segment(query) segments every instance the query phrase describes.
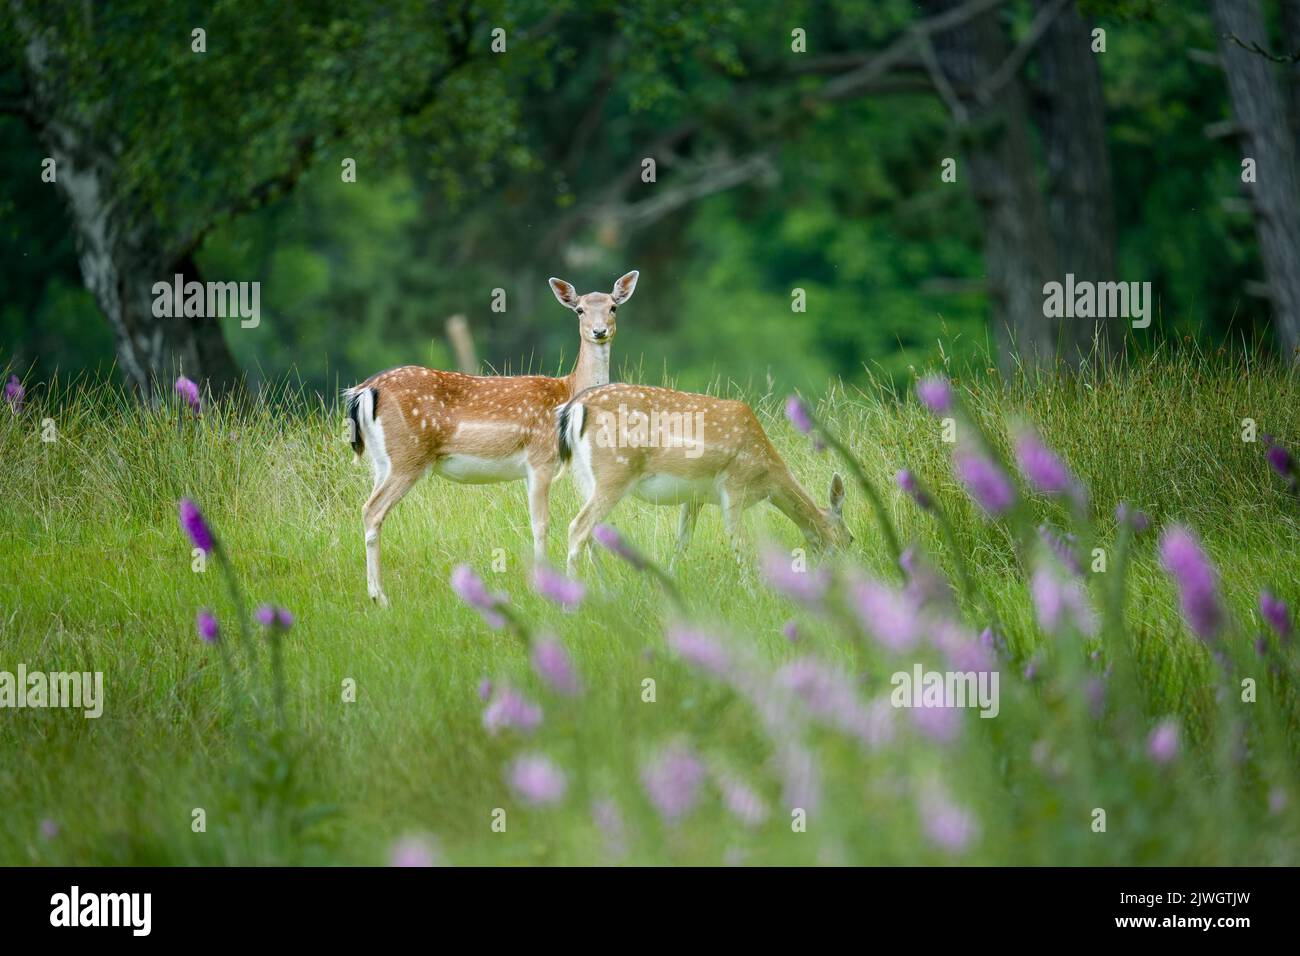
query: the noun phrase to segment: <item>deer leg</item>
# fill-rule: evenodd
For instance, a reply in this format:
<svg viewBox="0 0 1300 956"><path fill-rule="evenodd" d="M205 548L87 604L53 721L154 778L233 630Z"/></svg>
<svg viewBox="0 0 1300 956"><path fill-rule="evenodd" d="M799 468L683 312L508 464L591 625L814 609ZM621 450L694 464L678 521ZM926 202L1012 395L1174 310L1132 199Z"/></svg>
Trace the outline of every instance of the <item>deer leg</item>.
<svg viewBox="0 0 1300 956"><path fill-rule="evenodd" d="M737 563L743 566L748 553L747 538L743 521L743 515L748 503L743 489L732 486L721 489L720 501L724 526L730 540Z"/></svg>
<svg viewBox="0 0 1300 956"><path fill-rule="evenodd" d="M588 544L593 529L614 507L624 496L627 487L612 488L607 485L594 487L591 495L570 524L567 564L567 572L571 578L575 575L578 559Z"/></svg>
<svg viewBox="0 0 1300 956"><path fill-rule="evenodd" d="M420 472L403 473L390 470L386 476L380 481L363 507L363 526L366 550L368 591L370 598L382 607L387 607L389 603L381 585L380 568L380 532L387 513L411 489Z"/></svg>
<svg viewBox="0 0 1300 956"><path fill-rule="evenodd" d="M540 563L546 561L549 530L549 489L555 473L554 468L547 466L540 466L534 469L530 467L527 474L527 492L534 547L534 561Z"/></svg>
<svg viewBox="0 0 1300 956"><path fill-rule="evenodd" d="M689 545L693 535L696 523L702 503L698 501L691 501L682 504L680 511L677 543L674 552L669 561L669 571L673 569L678 559L683 556Z"/></svg>

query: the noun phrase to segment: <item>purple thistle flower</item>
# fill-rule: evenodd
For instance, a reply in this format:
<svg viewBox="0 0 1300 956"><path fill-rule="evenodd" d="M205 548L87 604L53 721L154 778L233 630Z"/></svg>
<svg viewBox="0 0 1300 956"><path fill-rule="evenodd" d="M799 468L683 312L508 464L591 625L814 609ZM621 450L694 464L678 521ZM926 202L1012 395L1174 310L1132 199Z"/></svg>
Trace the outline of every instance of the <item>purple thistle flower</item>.
<svg viewBox="0 0 1300 956"><path fill-rule="evenodd" d="M58 837L60 830L59 824L53 819L47 817L40 821L39 828L41 836L46 840L52 840Z"/></svg>
<svg viewBox="0 0 1300 956"><path fill-rule="evenodd" d="M1015 489L1010 480L992 460L980 454L967 451L954 454L954 469L957 476L976 503L991 517L997 517L1008 511L1016 501Z"/></svg>
<svg viewBox="0 0 1300 956"><path fill-rule="evenodd" d="M1097 625L1096 616L1079 581L1075 580L1063 581L1048 567L1039 567L1032 576L1030 589L1039 626L1046 632L1056 635L1062 634L1068 625L1087 635L1095 634Z"/></svg>
<svg viewBox="0 0 1300 956"><path fill-rule="evenodd" d="M201 512L198 507L192 500L186 498L180 500L178 508L180 522L182 529L190 539L194 546L205 552L210 553L214 547L214 537Z"/></svg>
<svg viewBox="0 0 1300 956"><path fill-rule="evenodd" d="M25 389L16 375L11 375L5 386L4 392L5 398L14 414L20 413L23 409L25 397Z"/></svg>
<svg viewBox="0 0 1300 956"><path fill-rule="evenodd" d="M932 375L919 380L916 385L916 393L919 401L931 412L936 415L943 415L952 410L953 398L951 386L946 377L939 375Z"/></svg>
<svg viewBox="0 0 1300 956"><path fill-rule="evenodd" d="M789 395L785 407L785 415L798 431L804 434L811 434L814 429L814 424L804 402L796 395Z"/></svg>
<svg viewBox="0 0 1300 956"><path fill-rule="evenodd" d="M758 827L767 820L769 813L767 806L759 794L740 778L730 773L721 773L715 776L725 805L730 813L745 827Z"/></svg>
<svg viewBox="0 0 1300 956"><path fill-rule="evenodd" d="M761 571L770 586L785 596L809 605L819 605L825 596L830 584L829 576L823 568L797 570L788 554L776 548L769 548L764 551L761 562Z"/></svg>
<svg viewBox="0 0 1300 956"><path fill-rule="evenodd" d="M785 622L782 628L782 632L786 639L792 643L797 643L801 638L797 622L792 619Z"/></svg>
<svg viewBox="0 0 1300 956"><path fill-rule="evenodd" d="M1062 536L1045 524L1041 524L1036 528L1040 537L1049 547L1060 561L1063 566L1076 575L1082 576L1085 572L1075 550L1078 540L1076 535L1069 533Z"/></svg>
<svg viewBox="0 0 1300 956"><path fill-rule="evenodd" d="M691 749L683 743L675 742L668 745L644 767L641 776L643 785L651 801L665 822L673 824L688 814L696 803L705 774L704 768Z"/></svg>
<svg viewBox="0 0 1300 956"><path fill-rule="evenodd" d="M211 611L203 609L198 612L196 619L196 629L201 639L208 643L216 643L219 637L219 628L217 620Z"/></svg>
<svg viewBox="0 0 1300 956"><path fill-rule="evenodd" d="M1055 453L1050 450L1032 430L1027 429L1019 433L1015 441L1015 455L1019 468L1027 483L1038 490L1051 495L1059 495L1072 491L1077 485L1065 465Z"/></svg>
<svg viewBox="0 0 1300 956"><path fill-rule="evenodd" d="M1115 516L1118 523L1122 525L1128 525L1135 533L1140 534L1150 526L1150 518L1143 512L1123 502L1117 504Z"/></svg>
<svg viewBox="0 0 1300 956"><path fill-rule="evenodd" d="M971 814L954 803L945 791L936 785L929 785L919 799L924 831L929 840L939 848L954 854L963 852L978 835L979 827Z"/></svg>
<svg viewBox="0 0 1300 956"><path fill-rule="evenodd" d="M418 835L407 835L395 842L390 851L390 866L397 868L425 868L437 866L439 856L435 845L429 838Z"/></svg>
<svg viewBox="0 0 1300 956"><path fill-rule="evenodd" d="M947 744L953 742L959 734L962 726L960 710L956 707L945 704L923 705L910 708L910 715L915 726L922 734L940 744Z"/></svg>
<svg viewBox="0 0 1300 956"><path fill-rule="evenodd" d="M963 627L953 622L943 621L936 626L930 640L944 656L952 671L982 673L993 671L996 667L996 654L991 636L987 641L983 635L975 637ZM992 634L987 628L986 633Z"/></svg>
<svg viewBox="0 0 1300 956"><path fill-rule="evenodd" d="M175 390L189 405L197 415L201 410L201 399L199 387L196 383L184 376L179 376L175 383Z"/></svg>
<svg viewBox="0 0 1300 956"><path fill-rule="evenodd" d="M1208 641L1216 636L1223 623L1223 611L1219 597L1217 574L1194 534L1185 526L1175 525L1166 529L1160 539L1159 548L1161 565L1174 580L1179 590L1182 613L1191 630L1203 640Z"/></svg>
<svg viewBox="0 0 1300 956"><path fill-rule="evenodd" d="M499 629L505 625L505 618L495 609L506 603L506 595L499 593L489 593L483 581L468 564L460 564L453 570L450 580L451 587L460 598L480 613L486 623L493 629Z"/></svg>
<svg viewBox="0 0 1300 956"><path fill-rule="evenodd" d="M980 634L978 639L981 646L992 653L995 657L1000 658L1006 655L1007 649L1005 638L990 627L986 627Z"/></svg>
<svg viewBox="0 0 1300 956"><path fill-rule="evenodd" d="M598 524L593 530L592 535L599 544L634 567L638 570L645 570L647 564L644 558L634 549L630 546L615 528L607 524Z"/></svg>
<svg viewBox="0 0 1300 956"><path fill-rule="evenodd" d="M486 701L491 697L493 686L491 680L487 678L483 678L478 685L477 692L480 699Z"/></svg>
<svg viewBox="0 0 1300 956"><path fill-rule="evenodd" d="M1154 762L1161 765L1166 765L1173 761L1178 755L1180 747L1180 734L1178 721L1174 718L1165 718L1153 729L1148 739L1148 753Z"/></svg>
<svg viewBox="0 0 1300 956"><path fill-rule="evenodd" d="M913 646L920 636L917 605L904 594L873 580L860 580L853 583L850 594L851 605L857 614L860 625L890 651L898 652Z"/></svg>
<svg viewBox="0 0 1300 956"><path fill-rule="evenodd" d="M846 734L869 743L873 741L876 735L871 716L863 706L852 683L843 673L828 666L814 657L806 656L787 663L775 675L775 685L791 692L814 718Z"/></svg>
<svg viewBox="0 0 1300 956"><path fill-rule="evenodd" d="M538 564L533 571L533 587L540 595L570 610L580 605L585 596L585 588L580 582L575 581L543 564Z"/></svg>
<svg viewBox="0 0 1300 956"><path fill-rule="evenodd" d="M1295 461L1287 449L1277 443L1271 435L1263 435L1262 437L1267 449L1265 455L1270 466L1282 477L1288 479L1293 487L1300 476L1297 472Z"/></svg>
<svg viewBox="0 0 1300 956"><path fill-rule="evenodd" d="M1260 592L1259 603L1261 614L1266 622L1283 641L1289 640L1293 631L1293 626L1289 611L1284 602L1274 596L1267 588Z"/></svg>
<svg viewBox="0 0 1300 956"><path fill-rule="evenodd" d="M925 510L930 510L934 503L930 497L919 485L913 473L907 469L897 471L895 478L899 488L909 495L919 507Z"/></svg>
<svg viewBox="0 0 1300 956"><path fill-rule="evenodd" d="M667 643L674 652L689 663L707 672L719 677L724 677L730 666L730 657L725 647L714 638L690 627L674 626L667 635Z"/></svg>
<svg viewBox="0 0 1300 956"><path fill-rule="evenodd" d="M557 803L563 798L567 789L567 776L545 756L538 754L519 756L513 761L508 769L508 780L516 795L526 803L535 806L544 806Z"/></svg>
<svg viewBox="0 0 1300 956"><path fill-rule="evenodd" d="M504 686L498 690L490 703L483 711L482 720L485 729L494 736L503 729L514 729L526 734L532 732L541 724L543 715L541 708L510 687Z"/></svg>
<svg viewBox="0 0 1300 956"><path fill-rule="evenodd" d="M259 624L268 629L274 629L286 631L292 627L294 620L291 614L286 609L272 605L265 604L258 607L254 613L255 618Z"/></svg>
<svg viewBox="0 0 1300 956"><path fill-rule="evenodd" d="M532 664L536 672L553 691L564 696L575 697L581 694L582 686L566 649L557 639L544 635L534 643L532 655Z"/></svg>

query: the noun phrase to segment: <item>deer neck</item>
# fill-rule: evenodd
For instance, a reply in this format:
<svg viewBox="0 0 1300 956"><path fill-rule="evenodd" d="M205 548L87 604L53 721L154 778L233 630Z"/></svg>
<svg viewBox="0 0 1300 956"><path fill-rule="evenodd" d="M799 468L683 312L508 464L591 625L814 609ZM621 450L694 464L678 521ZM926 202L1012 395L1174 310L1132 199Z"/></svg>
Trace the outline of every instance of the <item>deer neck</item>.
<svg viewBox="0 0 1300 956"><path fill-rule="evenodd" d="M582 337L578 355L573 369L569 376L569 395L573 396L587 388L609 384L610 342L595 344Z"/></svg>
<svg viewBox="0 0 1300 956"><path fill-rule="evenodd" d="M773 505L790 519L802 531L809 542L820 546L831 540L829 524L825 516L798 482L788 472L777 480L775 489L770 499Z"/></svg>

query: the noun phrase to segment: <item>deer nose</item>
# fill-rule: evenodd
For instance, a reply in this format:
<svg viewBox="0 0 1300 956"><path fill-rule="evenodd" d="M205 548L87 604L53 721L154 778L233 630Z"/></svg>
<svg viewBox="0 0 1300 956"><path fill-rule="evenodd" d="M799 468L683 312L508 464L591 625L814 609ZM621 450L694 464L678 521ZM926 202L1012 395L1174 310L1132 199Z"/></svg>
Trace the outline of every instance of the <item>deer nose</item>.
<svg viewBox="0 0 1300 956"><path fill-rule="evenodd" d="M592 335L598 340L602 340L606 338L608 334L608 328L602 328L598 329L593 329Z"/></svg>

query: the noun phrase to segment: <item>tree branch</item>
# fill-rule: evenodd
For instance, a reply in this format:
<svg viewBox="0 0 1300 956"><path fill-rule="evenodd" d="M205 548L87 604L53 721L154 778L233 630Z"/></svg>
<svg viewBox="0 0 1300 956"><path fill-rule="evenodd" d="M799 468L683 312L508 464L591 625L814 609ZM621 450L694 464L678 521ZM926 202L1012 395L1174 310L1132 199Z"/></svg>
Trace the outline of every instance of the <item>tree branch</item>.
<svg viewBox="0 0 1300 956"><path fill-rule="evenodd" d="M1292 65L1300 62L1300 53L1276 55L1267 50L1257 41L1244 41L1232 33L1221 34L1222 39L1234 44L1249 52L1254 53L1276 63Z"/></svg>

